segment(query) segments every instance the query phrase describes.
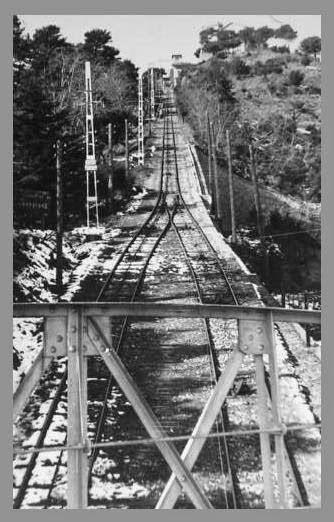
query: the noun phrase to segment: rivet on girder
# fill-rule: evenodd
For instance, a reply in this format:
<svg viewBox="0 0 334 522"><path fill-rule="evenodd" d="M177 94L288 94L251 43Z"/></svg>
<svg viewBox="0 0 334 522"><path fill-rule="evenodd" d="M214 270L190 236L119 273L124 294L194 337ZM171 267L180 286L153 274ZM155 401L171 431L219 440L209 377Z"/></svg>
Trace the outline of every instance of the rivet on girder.
<svg viewBox="0 0 334 522"><path fill-rule="evenodd" d="M63 340L63 336L61 335L57 335L56 339L58 343L59 342L62 342Z"/></svg>
<svg viewBox="0 0 334 522"><path fill-rule="evenodd" d="M75 345L71 345L69 348L69 351L73 353L76 351L76 346Z"/></svg>
<svg viewBox="0 0 334 522"><path fill-rule="evenodd" d="M56 353L57 349L55 346L51 346L50 350L52 354L53 353Z"/></svg>

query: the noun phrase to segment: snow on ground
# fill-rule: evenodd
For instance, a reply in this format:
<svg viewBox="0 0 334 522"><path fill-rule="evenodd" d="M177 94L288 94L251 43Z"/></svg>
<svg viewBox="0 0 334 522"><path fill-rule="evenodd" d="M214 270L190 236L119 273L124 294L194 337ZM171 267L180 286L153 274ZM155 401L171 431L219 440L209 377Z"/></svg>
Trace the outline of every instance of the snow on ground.
<svg viewBox="0 0 334 522"><path fill-rule="evenodd" d="M141 204L143 197L148 193L146 189L143 190L143 191L133 196L126 210L127 213L135 213Z"/></svg>
<svg viewBox="0 0 334 522"><path fill-rule="evenodd" d="M14 302L54 302L58 300L55 289L56 270L55 266L56 252L56 236L54 231L50 230L28 229L16 229L13 234L14 248L14 268L13 272ZM60 300L69 302L80 288L81 281L94 270L103 251L113 238L117 237L121 232L120 228L113 229L104 227L97 229L82 227L78 227L64 233L63 244L63 282L65 291ZM43 340L42 325L42 319L35 319L23 320L18 318L13 320L13 345L16 362L13 374L13 392L15 390L33 362L42 347ZM136 212L143 198L148 193L145 189L133 195L124 212L130 214ZM110 262L104 262L103 271L110 271L116 259L111 259ZM94 236L95 232L98 238L93 241L87 241L87 234Z"/></svg>
<svg viewBox="0 0 334 522"><path fill-rule="evenodd" d="M116 237L121 233L121 229L116 229L112 230L108 230L103 233L100 239L79 245L76 251L76 256L80 261L73 270L71 274L69 283L65 292L62 296L62 301L71 301L75 294L80 288L82 280L96 268L100 256L112 238ZM76 229L71 233L80 235L85 233L80 229Z"/></svg>
<svg viewBox="0 0 334 522"><path fill-rule="evenodd" d="M14 302L22 301L55 302L57 297L53 290L55 290L55 268L54 264L56 241L55 233L51 230L25 229L16 229L14 233L14 268L13 272ZM33 362L43 344L42 319L35 319L23 320L16 317L13 321L13 344L16 361L13 377L13 383L14 391ZM75 244L71 244L66 233L63 243L64 268L63 279L65 286L69 280L71 271L77 262L75 255Z"/></svg>
<svg viewBox="0 0 334 522"><path fill-rule="evenodd" d="M119 500L123 499L129 502L129 499L133 498L146 497L151 491L139 484L134 483L130 485L129 484L119 483L112 482L111 480L103 482L94 476L92 479L92 486L90 492L91 498L96 501L96 500L100 500L103 504L111 499L115 499Z"/></svg>
<svg viewBox="0 0 334 522"><path fill-rule="evenodd" d="M19 319L13 319L13 345L20 360L19 368L13 370L13 392L14 392L25 374L26 374L38 353L42 347L43 340L42 327L42 320L40 319L23 320Z"/></svg>
<svg viewBox="0 0 334 522"><path fill-rule="evenodd" d="M18 229L14 231L14 301L30 301L51 302L56 300L56 294L51 290L55 290L55 258L56 238L55 234L52 230L24 229ZM75 245L71 244L65 234L63 245L63 254L65 266L63 277L64 285L68 281L71 269L76 264L75 249Z"/></svg>

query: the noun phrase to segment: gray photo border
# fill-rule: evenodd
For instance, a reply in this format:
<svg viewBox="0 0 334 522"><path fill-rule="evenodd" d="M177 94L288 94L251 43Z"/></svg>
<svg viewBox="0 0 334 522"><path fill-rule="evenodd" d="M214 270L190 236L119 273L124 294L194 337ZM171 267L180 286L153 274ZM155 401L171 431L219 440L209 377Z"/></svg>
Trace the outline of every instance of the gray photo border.
<svg viewBox="0 0 334 522"><path fill-rule="evenodd" d="M102 510L66 511L52 510L47 511L35 510L16 511L12 509L12 453L12 418L11 414L12 400L12 360L11 356L12 314L12 164L12 14L19 14L213 14L261 14L270 12L274 14L322 14L323 64L323 135L322 155L323 163L322 186L323 204L322 235L323 241L322 252L323 350L322 365L324 434L322 476L322 508L317 510L280 511L248 510L210 512L204 516L210 520L247 521L274 520L299 521L332 520L334 512L334 495L332 491L334 462L332 397L333 393L333 350L330 343L333 332L333 323L330 318L334 308L331 298L334 294L334 277L331 271L334 261L332 224L334 220L334 196L332 167L333 161L333 122L334 116L332 95L334 85L333 76L333 56L331 51L334 47L333 4L329 0L311 1L282 0L278 3L272 0L254 0L250 3L234 0L227 3L220 0L199 1L169 0L158 4L156 0L124 0L117 2L106 0L96 0L92 3L87 0L58 0L54 2L39 0L14 0L11 5L1 6L1 43L0 47L2 68L1 89L1 189L0 193L1 258L1 364L0 395L2 420L1 439L1 512L4 520L35 520L45 516L47 520L56 520L64 515L66 520L90 520L93 514L100 520L128 521L171 520L202 520L204 515L195 510L185 510L176 512L147 510ZM174 37L171 33L171 52Z"/></svg>

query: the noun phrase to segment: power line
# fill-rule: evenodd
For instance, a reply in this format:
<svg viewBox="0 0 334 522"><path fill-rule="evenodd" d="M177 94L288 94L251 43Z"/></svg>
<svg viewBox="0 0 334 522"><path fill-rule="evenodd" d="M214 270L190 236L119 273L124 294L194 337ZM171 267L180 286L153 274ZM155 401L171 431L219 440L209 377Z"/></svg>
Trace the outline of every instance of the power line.
<svg viewBox="0 0 334 522"><path fill-rule="evenodd" d="M276 234L263 235L263 237L273 237L288 236L293 235L304 234L308 232L316 231L320 231L321 229L319 226L318 228L308 229L306 229L302 231L290 232L286 233Z"/></svg>
<svg viewBox="0 0 334 522"><path fill-rule="evenodd" d="M316 231L320 231L321 229L319 226L318 228L308 229L306 229L302 231L290 232L278 234L266 234L261 237L266 238L279 237L286 236L291 236L300 234L304 234L308 232Z"/></svg>

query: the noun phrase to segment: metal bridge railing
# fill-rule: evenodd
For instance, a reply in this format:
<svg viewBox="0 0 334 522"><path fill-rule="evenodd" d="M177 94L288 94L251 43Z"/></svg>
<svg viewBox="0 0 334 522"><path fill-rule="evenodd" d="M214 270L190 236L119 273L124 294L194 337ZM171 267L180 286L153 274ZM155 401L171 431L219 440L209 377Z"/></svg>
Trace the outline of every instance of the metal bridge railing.
<svg viewBox="0 0 334 522"><path fill-rule="evenodd" d="M91 448L133 444L155 444L167 462L172 472L155 509L172 509L183 489L197 509L212 509L212 505L191 472L206 440L214 436L242 437L248 434L259 433L263 473L265 508L287 508L287 471L298 498L298 485L294 482L285 443L286 432L314 428L317 424L296 424L287 427L282 423L277 357L273 327L275 322L288 322L320 324L320 312L316 311L222 305L148 303L131 303L64 303L50 304L30 303L14 304L14 317L44 317L44 346L31 368L14 394L14 418L20 413L49 364L56 358L62 356L68 356L68 422L66 446L34 448L13 451L20 453L67 450L68 454L67 465L68 482L67 507L73 509L86 508L88 496L88 459ZM115 316L198 318L237 319L238 341L190 436L168 437L137 385L113 348L110 327L110 318ZM149 435L148 439L139 440L115 441L91 444L87 436L87 357L100 355L140 419ZM212 434L211 430L246 355L255 361L259 429L249 430L238 430ZM180 456L173 442L184 439L188 441ZM270 394L266 385L264 355L269 363ZM275 448L272 452L270 436L275 439ZM275 454L275 467L271 458Z"/></svg>

